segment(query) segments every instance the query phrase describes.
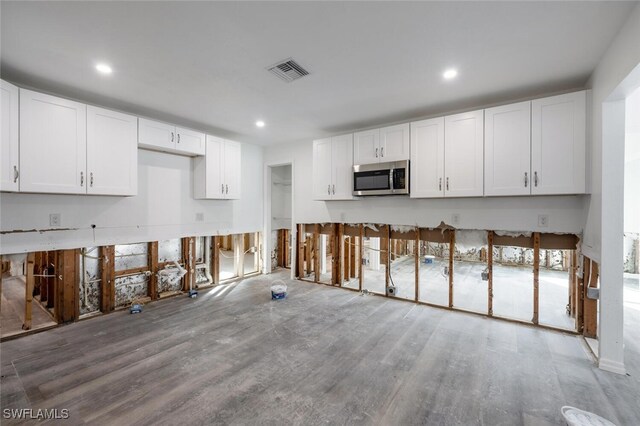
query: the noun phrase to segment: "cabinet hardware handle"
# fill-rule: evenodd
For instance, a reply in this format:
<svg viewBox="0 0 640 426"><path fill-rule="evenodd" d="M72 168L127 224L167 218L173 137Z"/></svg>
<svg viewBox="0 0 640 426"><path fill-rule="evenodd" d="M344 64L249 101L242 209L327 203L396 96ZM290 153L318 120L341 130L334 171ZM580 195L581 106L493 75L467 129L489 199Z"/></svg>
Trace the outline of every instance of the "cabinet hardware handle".
<svg viewBox="0 0 640 426"><path fill-rule="evenodd" d="M19 175L19 172L16 165L13 166L14 172L14 177L13 182L16 183L18 179Z"/></svg>
<svg viewBox="0 0 640 426"><path fill-rule="evenodd" d="M525 188L528 187L528 172L525 172L524 175L524 186Z"/></svg>
<svg viewBox="0 0 640 426"><path fill-rule="evenodd" d="M335 185L332 185L332 192L334 196L335 194Z"/></svg>
<svg viewBox="0 0 640 426"><path fill-rule="evenodd" d="M229 189L227 184L226 186L225 184L226 189L225 193L228 194L228 189Z"/></svg>
<svg viewBox="0 0 640 426"><path fill-rule="evenodd" d="M534 173L534 182L536 188L538 185L538 175L536 170Z"/></svg>
<svg viewBox="0 0 640 426"><path fill-rule="evenodd" d="M174 142L174 132L171 132L171 142Z"/></svg>
<svg viewBox="0 0 640 426"><path fill-rule="evenodd" d="M180 134L177 134L177 143L180 143Z"/></svg>
<svg viewBox="0 0 640 426"><path fill-rule="evenodd" d="M384 147L383 147L380 149L381 153L381 157L384 157Z"/></svg>
<svg viewBox="0 0 640 426"><path fill-rule="evenodd" d="M446 190L449 191L449 177L447 177L446 180Z"/></svg>
<svg viewBox="0 0 640 426"><path fill-rule="evenodd" d="M376 148L375 151L375 157L378 158L378 148Z"/></svg>
<svg viewBox="0 0 640 426"><path fill-rule="evenodd" d="M328 188L328 195L331 195L331 186L329 183Z"/></svg>
<svg viewBox="0 0 640 426"><path fill-rule="evenodd" d="M224 184L221 184L221 193L224 194Z"/></svg>
<svg viewBox="0 0 640 426"><path fill-rule="evenodd" d="M81 188L84 184L84 174L81 170L80 175L81 180L80 184L81 182Z"/></svg>
<svg viewBox="0 0 640 426"><path fill-rule="evenodd" d="M94 178L93 177L93 172L91 172L90 175L90 186L93 187Z"/></svg>

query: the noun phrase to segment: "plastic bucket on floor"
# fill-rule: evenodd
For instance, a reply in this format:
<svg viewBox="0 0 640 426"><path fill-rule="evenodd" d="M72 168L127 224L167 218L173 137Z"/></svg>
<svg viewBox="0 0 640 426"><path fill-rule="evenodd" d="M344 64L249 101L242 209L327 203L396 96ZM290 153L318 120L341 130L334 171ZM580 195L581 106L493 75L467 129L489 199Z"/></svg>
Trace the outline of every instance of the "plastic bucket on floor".
<svg viewBox="0 0 640 426"><path fill-rule="evenodd" d="M285 283L281 280L277 280L273 282L272 283L271 288L271 292L272 300L280 300L285 298L287 294L287 287Z"/></svg>
<svg viewBox="0 0 640 426"><path fill-rule="evenodd" d="M568 426L616 426L615 424L595 414L569 406L562 406L561 412Z"/></svg>

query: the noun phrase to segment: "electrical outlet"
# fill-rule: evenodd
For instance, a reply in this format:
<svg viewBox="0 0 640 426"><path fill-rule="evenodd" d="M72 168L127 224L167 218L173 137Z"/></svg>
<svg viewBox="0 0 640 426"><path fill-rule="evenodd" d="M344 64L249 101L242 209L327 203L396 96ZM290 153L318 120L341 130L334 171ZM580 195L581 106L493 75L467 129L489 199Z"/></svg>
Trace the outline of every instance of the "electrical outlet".
<svg viewBox="0 0 640 426"><path fill-rule="evenodd" d="M204 214L202 212L198 212L197 214L196 212L196 216L195 220L198 222L203 222L204 220Z"/></svg>
<svg viewBox="0 0 640 426"><path fill-rule="evenodd" d="M61 226L61 214L59 213L53 213L49 215L50 222L50 226L53 227L57 227Z"/></svg>
<svg viewBox="0 0 640 426"><path fill-rule="evenodd" d="M454 225L458 225L460 222L460 214L456 213L455 213L451 215L451 223Z"/></svg>
<svg viewBox="0 0 640 426"><path fill-rule="evenodd" d="M544 228L548 227L549 221L549 216L547 215L538 215L538 226L542 228Z"/></svg>

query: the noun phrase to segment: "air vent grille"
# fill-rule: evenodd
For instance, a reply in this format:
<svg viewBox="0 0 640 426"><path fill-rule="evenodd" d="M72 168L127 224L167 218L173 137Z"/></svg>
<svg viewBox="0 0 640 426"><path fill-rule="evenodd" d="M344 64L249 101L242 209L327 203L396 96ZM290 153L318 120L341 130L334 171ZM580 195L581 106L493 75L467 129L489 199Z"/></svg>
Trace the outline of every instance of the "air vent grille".
<svg viewBox="0 0 640 426"><path fill-rule="evenodd" d="M306 70L291 58L285 60L271 66L266 69L271 72L286 82L291 82L298 79L304 77L310 73Z"/></svg>

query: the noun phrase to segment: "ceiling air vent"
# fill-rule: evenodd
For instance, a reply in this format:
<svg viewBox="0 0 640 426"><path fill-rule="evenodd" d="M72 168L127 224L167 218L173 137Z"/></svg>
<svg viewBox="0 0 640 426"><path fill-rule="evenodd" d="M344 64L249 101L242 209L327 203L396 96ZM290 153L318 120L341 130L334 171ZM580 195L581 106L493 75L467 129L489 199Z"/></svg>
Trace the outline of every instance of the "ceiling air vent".
<svg viewBox="0 0 640 426"><path fill-rule="evenodd" d="M302 67L291 58L285 60L271 66L266 69L271 72L286 82L291 82L298 79L304 77L310 73Z"/></svg>

